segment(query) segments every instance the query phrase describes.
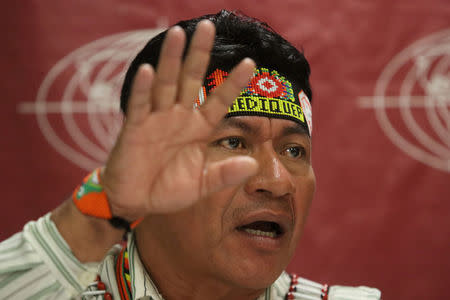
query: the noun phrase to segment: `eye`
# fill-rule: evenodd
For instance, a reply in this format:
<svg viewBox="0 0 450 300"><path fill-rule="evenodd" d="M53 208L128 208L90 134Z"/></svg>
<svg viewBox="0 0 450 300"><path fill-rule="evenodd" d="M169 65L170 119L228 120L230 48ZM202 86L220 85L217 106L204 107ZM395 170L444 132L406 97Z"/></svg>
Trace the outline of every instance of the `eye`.
<svg viewBox="0 0 450 300"><path fill-rule="evenodd" d="M289 147L284 150L287 156L289 156L290 158L294 158L296 159L305 156L305 152L306 152L304 148L299 146L292 146L290 147Z"/></svg>
<svg viewBox="0 0 450 300"><path fill-rule="evenodd" d="M237 149L241 149L245 148L243 143L241 139L236 137L227 137L229 138L225 138L218 141L217 144L227 149L232 150Z"/></svg>

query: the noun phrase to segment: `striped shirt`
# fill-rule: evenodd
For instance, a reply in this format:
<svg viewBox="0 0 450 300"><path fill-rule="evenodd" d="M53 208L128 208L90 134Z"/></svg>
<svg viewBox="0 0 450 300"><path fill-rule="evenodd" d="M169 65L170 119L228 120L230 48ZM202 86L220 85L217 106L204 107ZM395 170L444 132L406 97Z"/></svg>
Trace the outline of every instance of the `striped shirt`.
<svg viewBox="0 0 450 300"><path fill-rule="evenodd" d="M125 255L120 246L115 247L109 251L99 268L99 273L101 281L105 284L105 290L98 290L96 282L90 285L88 289L83 293L83 300L105 300L105 292L112 294L112 299L149 300L165 300L161 294L147 272L139 256L137 248L134 234L130 233L128 237L127 246L128 261L124 262L118 257ZM358 287L334 286L329 287L300 277L290 275L283 271L279 278L261 294L256 300L283 300L287 299L310 300L324 300L326 294L329 300L381 300L381 292L377 289L362 286ZM129 271L128 278L131 297L125 296L126 293L121 293L118 282L123 281L123 277L117 264L124 264L129 266Z"/></svg>
<svg viewBox="0 0 450 300"><path fill-rule="evenodd" d="M78 261L71 251L68 245L59 233L55 225L50 219L50 212L36 221L31 221L25 225L23 231L12 236L0 244L0 299L80 299L81 292L96 278L98 263L83 264Z"/></svg>
<svg viewBox="0 0 450 300"><path fill-rule="evenodd" d="M147 272L139 256L137 248L134 234L130 233L127 241L129 270L131 294L131 300L139 300L143 299L160 300L164 299ZM105 285L106 291L111 294L113 299L123 299L119 291L116 265L118 256L120 255L122 250L120 246L114 246L108 253L99 268L99 274L102 281ZM287 273L283 272L276 282L266 289L264 293L255 300L268 300L285 299L286 294L289 290L291 279ZM91 285L83 294L83 300L104 300L104 293L97 293L96 285ZM315 298L310 299L315 300Z"/></svg>
<svg viewBox="0 0 450 300"><path fill-rule="evenodd" d="M91 284L99 273L107 291L113 295L113 299L120 299L115 269L116 259L122 249L119 245L113 247L101 264L95 263L82 264L77 260L51 220L49 213L36 221L32 221L26 224L23 231L14 235L0 244L0 299L12 299L16 300L29 299L81 299L83 293L83 299L103 299L104 292L98 293L96 289L97 283ZM257 300L295 299L321 300L327 288L320 284L298 277L293 277L284 272L280 276ZM128 240L129 268L132 300L152 299L154 300L163 299L142 263L137 250L134 236L131 232ZM355 287L331 286L328 291L328 300L380 300L382 294L377 289L365 287Z"/></svg>

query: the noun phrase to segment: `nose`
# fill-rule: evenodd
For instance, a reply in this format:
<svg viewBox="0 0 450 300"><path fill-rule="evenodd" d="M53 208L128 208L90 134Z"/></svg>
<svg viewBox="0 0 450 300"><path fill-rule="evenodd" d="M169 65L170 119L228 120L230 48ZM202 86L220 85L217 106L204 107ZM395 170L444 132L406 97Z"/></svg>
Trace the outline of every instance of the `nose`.
<svg viewBox="0 0 450 300"><path fill-rule="evenodd" d="M270 142L268 142L262 145L262 149L252 156L259 162L259 168L257 173L246 182L245 189L246 192L251 195L261 195L274 198L278 198L292 196L295 192L295 186L293 180L292 174L288 171L280 160L280 158L273 148Z"/></svg>

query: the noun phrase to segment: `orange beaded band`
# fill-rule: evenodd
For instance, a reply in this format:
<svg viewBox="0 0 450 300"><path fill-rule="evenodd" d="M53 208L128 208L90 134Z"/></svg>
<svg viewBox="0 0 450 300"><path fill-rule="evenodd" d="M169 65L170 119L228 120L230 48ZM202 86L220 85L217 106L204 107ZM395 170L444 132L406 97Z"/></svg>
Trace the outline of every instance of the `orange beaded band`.
<svg viewBox="0 0 450 300"><path fill-rule="evenodd" d="M109 220L111 225L117 228L123 228L128 231L136 227L141 222L142 218L131 223L120 217L114 216L112 215L108 200L101 184L100 176L102 168L98 168L84 178L83 183L76 188L72 194L72 198L76 207L84 214L86 215Z"/></svg>
<svg viewBox="0 0 450 300"><path fill-rule="evenodd" d="M110 209L106 194L104 191L100 181L100 176L101 168L97 168L90 174L84 178L83 183L76 188L72 194L72 198L74 202L77 207L83 214L99 218L107 219L111 219L113 217Z"/></svg>

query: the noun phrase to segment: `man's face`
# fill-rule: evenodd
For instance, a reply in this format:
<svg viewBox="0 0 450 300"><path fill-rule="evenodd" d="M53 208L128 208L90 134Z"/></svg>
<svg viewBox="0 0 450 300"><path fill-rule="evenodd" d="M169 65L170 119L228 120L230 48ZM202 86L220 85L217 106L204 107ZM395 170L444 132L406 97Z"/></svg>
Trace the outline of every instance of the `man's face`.
<svg viewBox="0 0 450 300"><path fill-rule="evenodd" d="M304 129L294 121L253 116L243 116L224 119L215 130L207 146L207 157L209 162L217 161L239 155L249 155L259 163L258 173L239 186L229 187L197 202L192 206L184 210L173 214L150 216L146 227L159 245L179 268L191 274L233 286L254 289L261 289L271 284L280 274L290 261L302 232L315 189L315 178L311 164L311 141Z"/></svg>

